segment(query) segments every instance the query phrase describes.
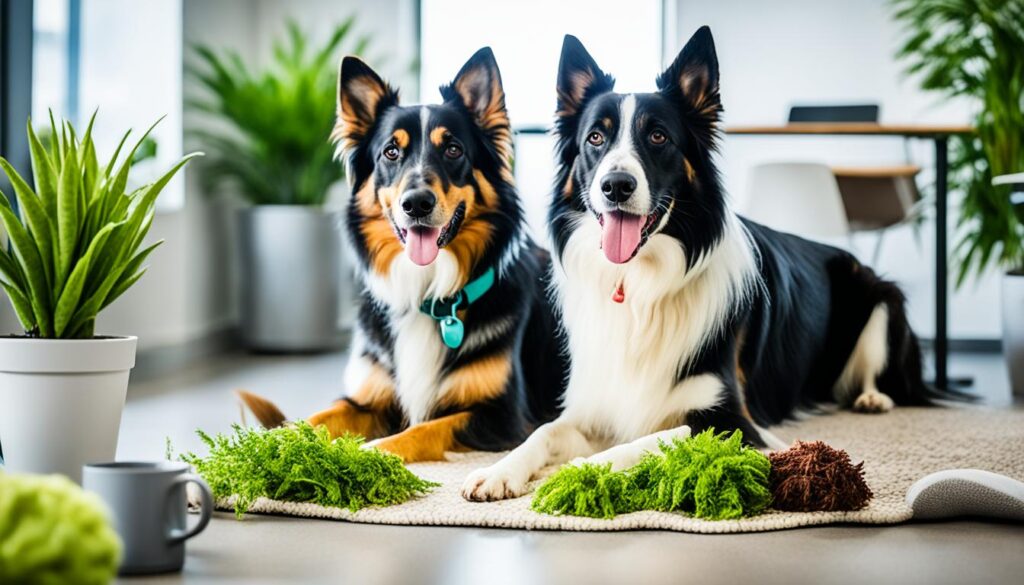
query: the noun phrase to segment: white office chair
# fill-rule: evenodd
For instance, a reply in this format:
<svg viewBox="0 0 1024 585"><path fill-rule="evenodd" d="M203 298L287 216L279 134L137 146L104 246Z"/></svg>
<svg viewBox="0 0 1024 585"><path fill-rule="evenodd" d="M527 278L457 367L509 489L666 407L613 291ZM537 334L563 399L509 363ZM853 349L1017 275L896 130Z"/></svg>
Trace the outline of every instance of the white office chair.
<svg viewBox="0 0 1024 585"><path fill-rule="evenodd" d="M818 163L766 163L755 166L749 175L747 204L740 212L750 219L774 229L814 239L828 239L849 236L851 231L836 178L829 166Z"/></svg>

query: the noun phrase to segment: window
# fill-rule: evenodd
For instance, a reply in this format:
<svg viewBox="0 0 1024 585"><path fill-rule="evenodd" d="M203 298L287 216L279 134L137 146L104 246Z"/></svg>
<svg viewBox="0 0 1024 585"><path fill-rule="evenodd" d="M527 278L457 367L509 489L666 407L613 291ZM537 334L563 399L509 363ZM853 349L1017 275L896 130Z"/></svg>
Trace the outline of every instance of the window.
<svg viewBox="0 0 1024 585"><path fill-rule="evenodd" d="M581 40L602 68L617 78L616 88L621 91L652 91L662 63L662 1L642 0L626 3L615 0L527 0L497 4L468 0L421 0L421 97L427 103L438 100L437 87L448 82L471 55L482 46L491 46L501 69L509 114L514 130L548 128L554 115L557 66L564 34L573 34ZM516 179L531 228L538 241L546 241L545 215L554 173L552 150L554 142L548 135L520 134L516 138Z"/></svg>
<svg viewBox="0 0 1024 585"><path fill-rule="evenodd" d="M112 153L125 130L132 128L136 138L161 116L167 116L152 133L157 145L157 158L139 163L131 173L129 189L156 180L159 172L172 166L182 155L182 0L148 0L142 3L132 0L36 0L34 17L33 80L32 117L37 128L48 126L48 109L56 116L68 118L79 127L85 125L94 111L98 111L98 122L94 135L101 158ZM181 177L176 177L158 199L158 210L180 209L184 201L184 185Z"/></svg>

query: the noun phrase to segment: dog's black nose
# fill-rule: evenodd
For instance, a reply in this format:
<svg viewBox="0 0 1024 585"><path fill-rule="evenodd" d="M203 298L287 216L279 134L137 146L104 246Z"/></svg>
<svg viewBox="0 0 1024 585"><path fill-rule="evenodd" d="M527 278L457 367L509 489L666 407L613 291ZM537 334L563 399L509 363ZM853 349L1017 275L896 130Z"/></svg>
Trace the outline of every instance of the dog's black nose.
<svg viewBox="0 0 1024 585"><path fill-rule="evenodd" d="M601 183L601 189L604 196L610 203L622 203L629 199L636 189L637 185L636 179L629 173L616 171L606 174Z"/></svg>
<svg viewBox="0 0 1024 585"><path fill-rule="evenodd" d="M401 206L404 212L410 217L416 219L425 217L432 212L436 204L436 198L432 191L428 189L420 189L403 194L401 198Z"/></svg>

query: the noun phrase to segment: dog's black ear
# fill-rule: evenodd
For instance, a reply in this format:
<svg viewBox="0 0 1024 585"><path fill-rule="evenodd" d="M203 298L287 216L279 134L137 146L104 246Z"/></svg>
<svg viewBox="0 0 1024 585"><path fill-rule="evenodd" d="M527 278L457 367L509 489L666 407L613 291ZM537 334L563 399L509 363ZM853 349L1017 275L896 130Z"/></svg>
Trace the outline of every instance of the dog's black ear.
<svg viewBox="0 0 1024 585"><path fill-rule="evenodd" d="M440 88L442 96L446 103L459 103L468 110L481 130L486 134L504 159L511 155L511 135L510 124L505 105L505 98L500 71L492 51L488 46L478 50L463 66L450 84Z"/></svg>
<svg viewBox="0 0 1024 585"><path fill-rule="evenodd" d="M614 87L614 78L601 70L576 36L565 35L559 63L557 82L557 115L561 118L573 117L581 111L586 101L598 95L611 91Z"/></svg>
<svg viewBox="0 0 1024 585"><path fill-rule="evenodd" d="M339 71L337 97L337 120L331 138L346 150L357 146L368 136L375 122L384 111L391 107L398 105L398 93L364 62L359 58L347 55L342 61Z"/></svg>
<svg viewBox="0 0 1024 585"><path fill-rule="evenodd" d="M716 122L721 109L719 94L719 68L713 38L709 27L703 26L694 33L674 61L657 79L657 87L662 94L681 101L695 113Z"/></svg>

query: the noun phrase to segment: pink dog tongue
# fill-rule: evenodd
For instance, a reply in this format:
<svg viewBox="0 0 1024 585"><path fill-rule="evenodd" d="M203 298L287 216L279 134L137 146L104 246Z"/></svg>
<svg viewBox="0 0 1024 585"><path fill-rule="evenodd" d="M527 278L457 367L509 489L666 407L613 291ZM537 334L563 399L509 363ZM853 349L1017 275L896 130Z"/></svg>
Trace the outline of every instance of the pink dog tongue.
<svg viewBox="0 0 1024 585"><path fill-rule="evenodd" d="M602 249L607 259L616 264L624 263L630 260L640 243L644 217L615 211L603 214Z"/></svg>
<svg viewBox="0 0 1024 585"><path fill-rule="evenodd" d="M440 228L412 228L408 231L406 247L410 258L415 264L422 266L428 265L435 260L439 252L438 240L440 232Z"/></svg>

